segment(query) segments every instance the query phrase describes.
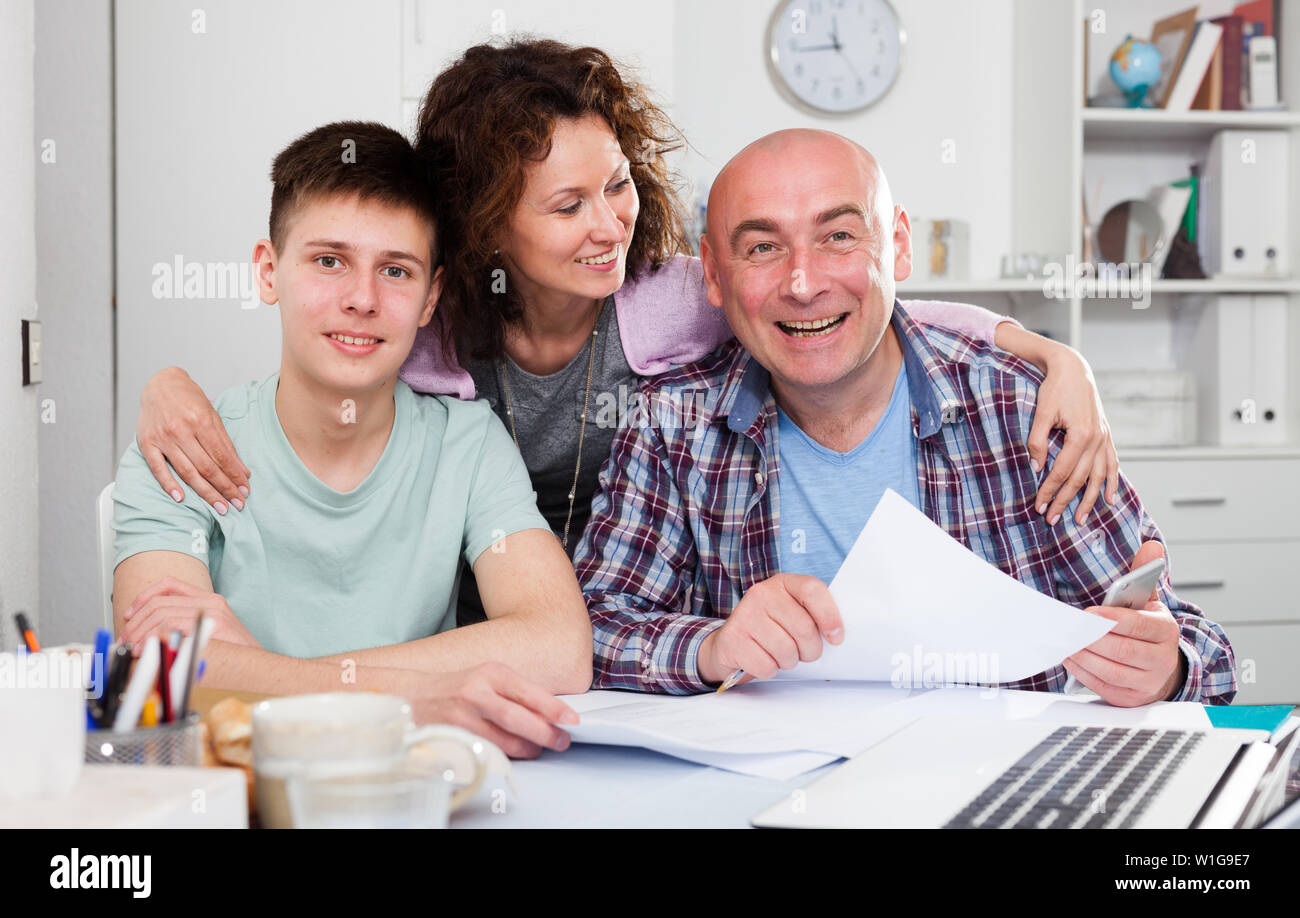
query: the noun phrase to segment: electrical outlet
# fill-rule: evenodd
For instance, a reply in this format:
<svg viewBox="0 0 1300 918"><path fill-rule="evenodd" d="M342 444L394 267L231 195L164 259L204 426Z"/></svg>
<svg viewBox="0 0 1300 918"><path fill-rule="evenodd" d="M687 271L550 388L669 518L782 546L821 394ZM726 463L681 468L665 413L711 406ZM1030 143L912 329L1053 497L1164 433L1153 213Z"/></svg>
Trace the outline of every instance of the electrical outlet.
<svg viewBox="0 0 1300 918"><path fill-rule="evenodd" d="M42 381L41 325L38 321L21 320L22 330L22 382L24 386L38 383Z"/></svg>

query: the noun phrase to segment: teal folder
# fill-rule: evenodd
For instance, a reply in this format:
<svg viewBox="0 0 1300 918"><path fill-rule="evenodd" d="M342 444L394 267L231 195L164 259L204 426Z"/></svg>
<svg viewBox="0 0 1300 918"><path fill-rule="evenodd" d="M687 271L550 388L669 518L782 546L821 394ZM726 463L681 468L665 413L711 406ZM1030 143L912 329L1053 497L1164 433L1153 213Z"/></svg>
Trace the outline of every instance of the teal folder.
<svg viewBox="0 0 1300 918"><path fill-rule="evenodd" d="M1294 709L1292 705L1276 705L1242 706L1204 705L1206 712L1213 727L1255 729L1274 731L1282 724Z"/></svg>

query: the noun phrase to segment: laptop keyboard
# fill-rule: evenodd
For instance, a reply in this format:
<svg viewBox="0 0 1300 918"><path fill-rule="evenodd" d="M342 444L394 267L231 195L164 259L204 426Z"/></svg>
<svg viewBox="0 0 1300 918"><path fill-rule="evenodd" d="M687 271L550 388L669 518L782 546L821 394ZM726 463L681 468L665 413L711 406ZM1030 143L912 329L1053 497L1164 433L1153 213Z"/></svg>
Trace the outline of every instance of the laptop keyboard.
<svg viewBox="0 0 1300 918"><path fill-rule="evenodd" d="M1196 731L1062 726L1024 756L946 824L944 828L1127 828L1131 826L1205 735Z"/></svg>

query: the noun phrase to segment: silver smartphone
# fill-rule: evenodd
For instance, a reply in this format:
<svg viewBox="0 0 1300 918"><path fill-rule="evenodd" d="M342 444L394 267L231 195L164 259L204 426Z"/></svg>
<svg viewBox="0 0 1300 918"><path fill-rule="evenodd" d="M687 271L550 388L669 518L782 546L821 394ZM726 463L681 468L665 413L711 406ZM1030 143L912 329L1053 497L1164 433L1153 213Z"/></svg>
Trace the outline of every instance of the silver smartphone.
<svg viewBox="0 0 1300 918"><path fill-rule="evenodd" d="M1162 557L1134 570L1114 581L1108 589L1100 606L1121 607L1140 610L1144 608L1166 567L1166 560ZM1076 677L1069 675L1062 691L1067 694L1074 692L1078 685Z"/></svg>
<svg viewBox="0 0 1300 918"><path fill-rule="evenodd" d="M1166 567L1166 560L1162 557L1134 570L1113 582L1107 591L1101 605L1109 607L1120 607L1140 610L1144 608Z"/></svg>

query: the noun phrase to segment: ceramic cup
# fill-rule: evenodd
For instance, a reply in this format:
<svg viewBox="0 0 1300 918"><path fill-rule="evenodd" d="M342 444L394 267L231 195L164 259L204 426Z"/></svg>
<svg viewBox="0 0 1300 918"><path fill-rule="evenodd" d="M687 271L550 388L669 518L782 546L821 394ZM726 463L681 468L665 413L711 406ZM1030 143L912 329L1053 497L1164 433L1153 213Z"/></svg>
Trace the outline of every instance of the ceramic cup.
<svg viewBox="0 0 1300 918"><path fill-rule="evenodd" d="M447 725L413 726L409 703L399 697L358 692L339 692L268 699L253 706L252 743L258 810L263 827L288 828L296 826L290 799L290 783L293 779L300 813L315 813L330 824L390 825L394 796L406 795L424 814L420 822L446 822L446 815L474 795L487 775L487 743L467 731ZM315 815L303 824L321 824ZM339 819L328 816L332 806ZM411 755L418 745L420 756Z"/></svg>

